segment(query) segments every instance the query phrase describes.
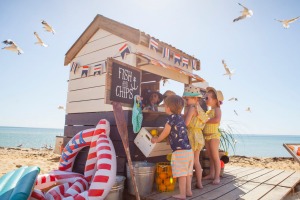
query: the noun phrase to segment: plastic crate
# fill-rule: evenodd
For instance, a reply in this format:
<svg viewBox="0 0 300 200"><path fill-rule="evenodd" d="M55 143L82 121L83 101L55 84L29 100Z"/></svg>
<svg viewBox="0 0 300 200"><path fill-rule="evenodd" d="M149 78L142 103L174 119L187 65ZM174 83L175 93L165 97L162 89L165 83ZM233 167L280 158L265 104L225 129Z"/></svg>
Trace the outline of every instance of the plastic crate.
<svg viewBox="0 0 300 200"><path fill-rule="evenodd" d="M174 191L177 179L172 177L172 170L171 166L169 162L161 162L156 164L156 175L155 180L156 186L158 191L163 192L167 192Z"/></svg>

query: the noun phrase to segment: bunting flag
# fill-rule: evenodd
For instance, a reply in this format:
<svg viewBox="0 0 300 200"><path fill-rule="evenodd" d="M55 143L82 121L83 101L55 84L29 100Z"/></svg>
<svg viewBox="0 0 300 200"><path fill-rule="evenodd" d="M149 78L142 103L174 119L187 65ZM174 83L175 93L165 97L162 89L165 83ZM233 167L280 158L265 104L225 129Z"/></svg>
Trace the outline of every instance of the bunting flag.
<svg viewBox="0 0 300 200"><path fill-rule="evenodd" d="M183 68L185 65L188 69L188 64L189 60L187 58L183 57L182 58L182 62Z"/></svg>
<svg viewBox="0 0 300 200"><path fill-rule="evenodd" d="M86 66L82 66L82 71L81 76L82 78L84 74L86 78L88 76L89 66L85 65Z"/></svg>
<svg viewBox="0 0 300 200"><path fill-rule="evenodd" d="M73 69L74 71L74 75L76 72L76 70L79 65L77 64L79 63L73 62L71 66L70 72L72 72Z"/></svg>
<svg viewBox="0 0 300 200"><path fill-rule="evenodd" d="M130 54L130 50L128 44L127 43L123 45L119 50L120 53L123 60L124 60L124 59L128 53L129 54Z"/></svg>
<svg viewBox="0 0 300 200"><path fill-rule="evenodd" d="M155 50L156 52L158 48L158 44L155 40L151 38L149 42L149 49L151 49L151 48Z"/></svg>
<svg viewBox="0 0 300 200"><path fill-rule="evenodd" d="M163 53L162 53L164 58L167 58L169 61L170 57L170 50L168 48L164 47L163 49Z"/></svg>
<svg viewBox="0 0 300 200"><path fill-rule="evenodd" d="M101 75L102 71L102 64L97 64L99 65L95 65L93 69L94 69L94 76L97 75Z"/></svg>
<svg viewBox="0 0 300 200"><path fill-rule="evenodd" d="M180 66L181 59L180 54L178 54L174 53L174 62L176 65L177 61Z"/></svg>
<svg viewBox="0 0 300 200"><path fill-rule="evenodd" d="M196 70L197 66L197 63L195 59L193 59L192 62L192 69L195 70Z"/></svg>

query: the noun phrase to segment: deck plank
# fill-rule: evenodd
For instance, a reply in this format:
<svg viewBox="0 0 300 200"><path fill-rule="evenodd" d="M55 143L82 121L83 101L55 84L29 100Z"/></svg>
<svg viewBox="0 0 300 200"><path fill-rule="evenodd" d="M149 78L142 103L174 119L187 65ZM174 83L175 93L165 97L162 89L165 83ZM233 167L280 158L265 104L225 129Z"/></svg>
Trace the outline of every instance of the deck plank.
<svg viewBox="0 0 300 200"><path fill-rule="evenodd" d="M277 176L276 176L265 182L267 184L277 185L286 179L295 172L293 171L285 171L283 172Z"/></svg>
<svg viewBox="0 0 300 200"><path fill-rule="evenodd" d="M239 199L244 200L251 200L258 199L262 197L276 186L265 184L260 184L260 185L256 187L252 190L239 198Z"/></svg>
<svg viewBox="0 0 300 200"><path fill-rule="evenodd" d="M255 182L263 183L278 175L284 171L285 170L272 170L274 171L270 171L270 172L256 178L250 181Z"/></svg>
<svg viewBox="0 0 300 200"><path fill-rule="evenodd" d="M291 188L295 187L296 184L300 182L300 171L299 173L298 171L294 173L278 185L280 186L287 187L291 187Z"/></svg>
<svg viewBox="0 0 300 200"><path fill-rule="evenodd" d="M216 199L219 200L223 200L236 199L244 195L259 185L259 183L249 182L246 183L242 185L241 185L235 189Z"/></svg>
<svg viewBox="0 0 300 200"><path fill-rule="evenodd" d="M300 182L300 171L289 171L269 169L260 168L242 167L229 167L226 172L226 169L219 185L212 185L210 180L203 180L202 183L204 188L200 190L195 188L196 179L194 176L192 182L192 186L193 196L187 198L188 200L215 199L221 200L234 199L271 199L281 199L285 197L293 188L296 184ZM141 199L146 200L173 200L172 195L179 193L178 182L174 192L165 192L161 193L158 191L154 191L149 195Z"/></svg>
<svg viewBox="0 0 300 200"><path fill-rule="evenodd" d="M227 172L233 171L244 167L236 166L226 166L225 164L224 173L229 173Z"/></svg>
<svg viewBox="0 0 300 200"><path fill-rule="evenodd" d="M248 176L239 177L239 179L247 181L249 181L263 175L268 173L272 171L273 170L267 169L263 169L259 171L257 171L254 173L247 175Z"/></svg>
<svg viewBox="0 0 300 200"><path fill-rule="evenodd" d="M195 199L199 200L214 199L219 198L217 197L222 197L224 194L236 189L237 188L242 185L246 183L246 181L244 181L236 179L237 180L235 180L224 185L216 189L206 193L202 195L195 198Z"/></svg>
<svg viewBox="0 0 300 200"><path fill-rule="evenodd" d="M268 193L259 200L280 200L284 198L291 190L291 188L289 188L285 187L277 186L274 188Z"/></svg>

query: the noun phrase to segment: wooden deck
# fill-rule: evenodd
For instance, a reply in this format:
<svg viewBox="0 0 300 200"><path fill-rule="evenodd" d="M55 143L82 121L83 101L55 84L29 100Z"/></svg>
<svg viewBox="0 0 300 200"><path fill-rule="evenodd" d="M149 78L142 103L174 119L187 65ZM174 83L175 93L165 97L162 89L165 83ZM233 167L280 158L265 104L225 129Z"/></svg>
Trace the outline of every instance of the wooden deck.
<svg viewBox="0 0 300 200"><path fill-rule="evenodd" d="M259 168L241 167L233 166L226 166L224 174L219 185L213 185L207 180L203 181L204 188L200 190L195 188L195 181L193 178L193 196L186 199L202 200L211 199L225 200L238 199L252 199L250 200L261 199L265 200L267 199L274 200L278 199L282 199L288 194L293 191L294 187L300 182L300 171L290 171L269 169ZM173 192L165 192L161 193L156 191L145 197L142 197L143 200L173 200L172 195L178 193L178 186L177 190Z"/></svg>

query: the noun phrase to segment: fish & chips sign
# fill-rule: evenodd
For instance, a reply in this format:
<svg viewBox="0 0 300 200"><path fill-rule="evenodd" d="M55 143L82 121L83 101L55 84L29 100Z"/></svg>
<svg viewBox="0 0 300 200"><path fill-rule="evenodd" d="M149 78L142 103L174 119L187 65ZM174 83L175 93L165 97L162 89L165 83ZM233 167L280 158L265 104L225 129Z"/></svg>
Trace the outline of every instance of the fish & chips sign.
<svg viewBox="0 0 300 200"><path fill-rule="evenodd" d="M141 75L141 71L131 66L121 62L113 59L109 59L108 61L108 65L107 82L106 87L110 87L111 88L107 88L107 99L106 103L111 103L112 101L124 103L124 106L132 106L133 104L134 96L140 94Z"/></svg>

